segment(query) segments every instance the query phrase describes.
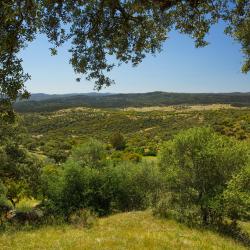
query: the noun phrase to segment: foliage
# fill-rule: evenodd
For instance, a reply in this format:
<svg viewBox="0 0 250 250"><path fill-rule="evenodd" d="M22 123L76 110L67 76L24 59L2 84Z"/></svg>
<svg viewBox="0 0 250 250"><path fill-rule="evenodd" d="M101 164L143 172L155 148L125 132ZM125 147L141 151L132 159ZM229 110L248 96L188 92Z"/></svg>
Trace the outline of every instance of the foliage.
<svg viewBox="0 0 250 250"><path fill-rule="evenodd" d="M126 211L136 209L143 209L151 205L157 196L157 190L161 188L161 178L157 167L151 164L137 164L129 162L122 162L115 164L106 161L97 166L95 163L91 163L85 161L85 154L81 154L89 148L87 158L100 163L100 157L96 157L96 152L100 152L99 149L100 143L96 141L91 141L91 144L87 143L81 146L74 151L71 158L59 168L58 167L49 165L44 168L42 176L42 193L48 210L52 213L62 214L67 217L80 209L91 209L100 215L104 215L116 211Z"/></svg>
<svg viewBox="0 0 250 250"><path fill-rule="evenodd" d="M125 139L121 133L116 133L112 135L110 139L110 142L114 149L119 150L124 150L126 146L126 142Z"/></svg>
<svg viewBox="0 0 250 250"><path fill-rule="evenodd" d="M79 209L84 208L93 208L93 210L102 214L102 211L107 211L108 202L106 198L100 191L100 187L102 184L102 176L98 170L99 169L91 168L87 166L83 168L80 166L72 163L66 167L63 177L63 186L61 196L61 208L63 209L63 213L67 215Z"/></svg>
<svg viewBox="0 0 250 250"><path fill-rule="evenodd" d="M6 209L11 208L11 205L10 207L6 196L7 191L5 186L3 184L1 180L0 181L0 223L2 222L2 218L6 212Z"/></svg>
<svg viewBox="0 0 250 250"><path fill-rule="evenodd" d="M16 114L13 121L11 122L7 120L0 119L0 146L10 143L22 144L25 138L27 138L27 129L21 124L23 123L22 116Z"/></svg>
<svg viewBox="0 0 250 250"><path fill-rule="evenodd" d="M163 188L162 178L157 167L153 164L146 163L136 164L131 163L127 162L124 162L119 164L114 167L110 165L106 170L106 181L105 187L107 190L106 192L111 194L112 200L112 209L115 210L122 211L141 210L151 206L157 199L159 194Z"/></svg>
<svg viewBox="0 0 250 250"><path fill-rule="evenodd" d="M123 160L126 160L131 161L135 163L137 163L141 162L142 158L143 157L139 154L135 153L125 153L123 157Z"/></svg>
<svg viewBox="0 0 250 250"><path fill-rule="evenodd" d="M167 142L161 152L160 159L160 166L166 177L166 182L168 186L169 204L169 209L172 209L179 218L183 220L187 219L192 221L201 221L205 224L214 223L220 221L226 216L226 212L222 207L220 196L227 187L227 183L231 180L233 176L245 166L248 160L248 154L247 147L243 144L231 139L219 135L215 133L209 128L195 128L180 133L171 141Z"/></svg>
<svg viewBox="0 0 250 250"><path fill-rule="evenodd" d="M223 201L225 204L226 211L228 216L232 219L235 220L244 218L249 219L250 217L250 166L248 165L242 169L239 173L235 174L231 180L230 180L226 189L223 193Z"/></svg>
<svg viewBox="0 0 250 250"><path fill-rule="evenodd" d="M231 137L247 141L250 137L250 123L249 108L235 108L228 106L224 107L219 105L205 106L201 106L167 107L139 108L135 110L107 109L97 109L79 108L49 113L31 113L23 115L23 126L27 127L30 138L21 141L26 149L32 144L32 151L42 157L42 156L55 159L57 153L65 158L72 151L68 148L87 142L89 138L94 138L108 144L113 134L119 129L126 139L126 147L125 152L133 153L137 153L141 155L157 155L162 143L167 140L172 139L174 135L183 130L194 127L206 126L210 126L219 133Z"/></svg>
<svg viewBox="0 0 250 250"><path fill-rule="evenodd" d="M226 32L241 43L243 52L245 56L245 63L243 67L243 72L249 72L249 10L250 6L248 1L232 1L228 0L220 1L211 0L207 1L198 1L194 0L184 1L177 0L169 1L160 0L156 1L90 1L41 1L37 0L21 1L14 1L2 0L0 4L0 31L1 35L0 44L0 91L2 106L1 111L7 114L11 111L9 107L14 100L28 96L24 83L29 79L29 75L25 74L22 67L22 61L19 57L21 51L29 43L35 39L36 35L40 33L45 34L52 45L51 54L56 55L58 47L68 41L72 44L69 50L71 54L70 62L77 74L86 74L88 80L95 80L96 88L99 89L104 86L109 86L114 82L104 74L114 68L114 63L108 62L108 57L113 56L117 59L118 65L123 62L138 65L148 53L154 54L161 50L163 42L168 38L168 32L174 29L182 33L187 34L193 38L197 47L201 47L207 45L205 38L211 27L221 19L226 23Z"/></svg>
<svg viewBox="0 0 250 250"><path fill-rule="evenodd" d="M142 161L142 156L139 154L133 152L119 151L113 150L110 156L110 160L111 160L114 165L115 163L115 165L125 161L130 161L134 163L138 163Z"/></svg>
<svg viewBox="0 0 250 250"><path fill-rule="evenodd" d="M75 222L83 223L86 217L81 218L80 211L93 211L98 215L106 215L117 212L145 209L157 205L157 212L166 216L172 215L182 220L192 219L192 222L200 222L204 214L208 211L207 223L217 222L226 217L234 220L249 219L248 183L249 177L246 164L249 151L245 146L250 137L250 117L248 108L234 108L227 106L217 107L211 106L186 106L127 109L95 109L83 108L64 110L52 113L36 113L24 114L23 123L27 128L30 137L25 136L25 132L19 124L4 125L0 131L1 140L0 155L1 162L0 169L1 179L4 185L3 201L9 203L5 200L6 195L16 203L24 197L35 197L42 202L38 206L43 212L43 223L70 220L71 216L75 217ZM117 129L123 133L126 140L126 148L122 151L114 150L109 143L111 136L115 134ZM20 202L16 207L19 214L26 216L33 218L37 217L30 208L26 211L25 206L19 211ZM175 136L180 131L192 127L200 127L204 125L211 125L217 132L203 128L192 129ZM164 141L169 141L164 144L160 157L141 157L146 154L157 154ZM52 162L60 153L65 159ZM161 171L154 163L160 159ZM200 199L199 190L205 190ZM32 144L29 152L25 149ZM94 137L102 142L93 139L89 137ZM45 167L41 163L43 159ZM185 166L184 170L179 166Z"/></svg>
<svg viewBox="0 0 250 250"><path fill-rule="evenodd" d="M105 165L106 157L106 153L105 149L104 144L98 141L93 139L90 139L86 142L76 147L72 150L72 152L71 156L69 160L73 162L77 162L77 164L83 167L86 166L97 168L100 168Z"/></svg>
<svg viewBox="0 0 250 250"><path fill-rule="evenodd" d="M61 163L65 162L69 155L72 147L69 143L60 141L56 141L52 140L40 147L40 150L42 150L46 153L49 158L54 160L57 163ZM33 142L33 147L35 147L35 145Z"/></svg>
<svg viewBox="0 0 250 250"><path fill-rule="evenodd" d="M49 164L48 164L42 169L41 178L41 184L39 192L42 196L42 200L45 200L43 199L48 198L50 200L55 200L53 201L59 200L59 195L61 191L63 182L62 179L62 169L55 165Z"/></svg>
<svg viewBox="0 0 250 250"><path fill-rule="evenodd" d="M36 157L30 154L25 150L19 146L15 144L8 143L0 148L0 159L1 163L0 168L0 177L4 185L7 189L7 197L12 203L15 207L15 203L19 201L21 197L34 195L37 193L40 181L40 177L41 163Z"/></svg>

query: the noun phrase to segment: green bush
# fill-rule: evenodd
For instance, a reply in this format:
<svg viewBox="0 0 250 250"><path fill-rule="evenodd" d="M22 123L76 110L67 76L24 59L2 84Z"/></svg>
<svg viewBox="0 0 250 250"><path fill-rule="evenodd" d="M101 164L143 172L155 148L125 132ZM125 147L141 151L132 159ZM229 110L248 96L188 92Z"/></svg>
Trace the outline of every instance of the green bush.
<svg viewBox="0 0 250 250"><path fill-rule="evenodd" d="M223 200L225 208L226 211L228 216L233 220L235 220L245 218L249 220L250 218L250 165L244 167L239 173L235 174L231 180L230 180L226 189L223 193Z"/></svg>
<svg viewBox="0 0 250 250"><path fill-rule="evenodd" d="M128 152L124 154L123 159L124 160L133 161L131 162L137 163L141 162L142 158L142 156L136 153L130 152Z"/></svg>
<svg viewBox="0 0 250 250"><path fill-rule="evenodd" d="M89 167L82 167L73 163L66 166L65 169L63 179L63 186L61 190L61 207L66 214L68 214L79 209L84 208L88 208L92 209L101 215L106 214L109 210L109 206L110 200L102 191L102 186L104 185L104 181L103 170L98 169Z"/></svg>
<svg viewBox="0 0 250 250"><path fill-rule="evenodd" d="M8 200L6 196L7 192L7 189L6 188L1 181L0 179L0 226L2 225L5 219L6 218L4 218L9 209L13 208L12 207L12 205Z"/></svg>
<svg viewBox="0 0 250 250"><path fill-rule="evenodd" d="M112 166L105 168L105 178L106 180L104 188L104 193L111 195L112 210L125 211L145 209L151 205L153 201L155 201L158 193L161 188L161 178L158 169L155 165L149 164L135 164L128 162L123 162L114 167Z"/></svg>
<svg viewBox="0 0 250 250"><path fill-rule="evenodd" d="M117 150L124 150L126 146L126 142L125 139L122 134L118 133L116 133L112 135L110 139L110 142L113 148Z"/></svg>
<svg viewBox="0 0 250 250"><path fill-rule="evenodd" d="M146 156L156 156L157 154L157 149L153 146L149 146L145 148L144 147L143 155Z"/></svg>
<svg viewBox="0 0 250 250"><path fill-rule="evenodd" d="M125 161L130 161L136 163L137 163L141 162L142 158L143 157L139 154L131 152L117 151L113 151L110 157L111 160L113 164L117 164L122 162Z"/></svg>
<svg viewBox="0 0 250 250"><path fill-rule="evenodd" d="M56 174L49 175L50 171L43 175L45 186L48 185L46 192L44 192L47 210L54 214L62 214L66 219L71 214L81 209L89 209L95 212L99 215L105 215L117 211L128 211L138 209L144 209L152 204L156 200L161 188L162 182L157 166L149 164L134 164L130 162L121 163L115 166L111 164L100 169L87 166L83 167L77 164L77 162L68 161L63 167L62 172Z"/></svg>
<svg viewBox="0 0 250 250"><path fill-rule="evenodd" d="M62 163L66 161L68 157L72 146L68 143L61 140L63 139L57 138L54 140L50 140L47 142L42 146L40 148L49 158L54 160L57 163Z"/></svg>
<svg viewBox="0 0 250 250"><path fill-rule="evenodd" d="M2 182L6 189L6 196L13 206L23 197L33 197L37 195L40 183L40 176L42 167L42 163L37 157L37 156L29 152L22 147L14 143L9 143L4 146L0 148L0 178Z"/></svg>
<svg viewBox="0 0 250 250"><path fill-rule="evenodd" d="M70 209L68 210L79 208L91 208L99 214L102 215L110 213L113 211L128 211L138 209L144 209L149 206L155 198L156 192L160 187L160 180L157 168L151 165L131 164L133 163L122 163L116 166L108 166L101 170L97 170L92 168L87 168L81 169L75 166L67 170L65 177L63 193L63 207Z"/></svg>
<svg viewBox="0 0 250 250"><path fill-rule="evenodd" d="M43 169L41 175L41 181L40 192L42 197L40 198L43 200L47 198L53 200L59 199L59 197L62 191L61 191L63 184L63 169L56 165L51 164L47 164Z"/></svg>
<svg viewBox="0 0 250 250"><path fill-rule="evenodd" d="M78 165L83 166L87 166L97 168L103 167L105 165L106 157L106 152L104 144L96 140L92 139L91 139L85 143L73 148L72 153L69 160L74 161L72 162L77 162Z"/></svg>
<svg viewBox="0 0 250 250"><path fill-rule="evenodd" d="M110 155L110 159L112 163L113 164L115 165L120 163L122 160L124 153L125 152L121 151L112 150Z"/></svg>
<svg viewBox="0 0 250 250"><path fill-rule="evenodd" d="M203 222L204 224L213 223L220 221L226 216L226 212L221 201L221 195L226 188L228 182L232 179L233 175L242 169L246 164L248 160L248 153L247 148L244 144L237 141L217 134L209 128L194 128L180 133L171 141L167 142L162 149L160 156L160 168L166 179L167 188L170 196L168 207L169 211L174 210L177 217L187 221Z"/></svg>

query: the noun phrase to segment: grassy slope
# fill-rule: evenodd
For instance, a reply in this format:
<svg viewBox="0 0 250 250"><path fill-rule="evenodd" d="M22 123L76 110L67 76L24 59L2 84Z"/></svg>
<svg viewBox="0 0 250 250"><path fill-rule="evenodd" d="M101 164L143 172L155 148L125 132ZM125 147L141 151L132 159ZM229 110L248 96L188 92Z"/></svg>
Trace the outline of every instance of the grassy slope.
<svg viewBox="0 0 250 250"><path fill-rule="evenodd" d="M68 249L72 250L95 249L108 250L113 249L118 250L137 249L141 250L146 249L193 249L224 249L229 250L246 249L231 239L220 236L218 234L208 231L200 231L196 229L190 229L185 226L170 220L167 221L154 218L149 212L132 212L128 213L119 214L105 218L100 219L97 225L90 229L81 229L70 226L44 227L40 229L32 231L22 231L15 233L7 233L0 235L0 249L5 250L10 249L21 250L37 249L41 250Z"/></svg>

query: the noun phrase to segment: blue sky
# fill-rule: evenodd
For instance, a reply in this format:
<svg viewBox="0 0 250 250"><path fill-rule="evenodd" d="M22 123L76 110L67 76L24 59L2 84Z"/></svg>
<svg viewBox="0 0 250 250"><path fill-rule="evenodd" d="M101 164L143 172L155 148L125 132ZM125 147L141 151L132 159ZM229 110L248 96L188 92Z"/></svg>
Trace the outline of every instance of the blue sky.
<svg viewBox="0 0 250 250"><path fill-rule="evenodd" d="M138 67L131 67L131 65L124 65L115 69L110 73L110 77L116 81L116 84L108 88L104 88L101 92L129 93L138 92L164 91L171 92L250 92L250 74L242 74L240 69L243 61L243 57L238 44L223 33L223 25L221 24L212 28L207 39L210 43L206 48L195 49L193 40L186 36L175 32L171 32L168 39L163 46L163 51L155 56L149 55ZM39 36L36 40L25 49L21 54L25 71L31 75L32 79L26 85L29 91L33 93L84 93L93 91L94 84L83 79L80 83L75 81L76 76L71 66L68 62L70 57L66 46L60 49L57 56L50 56L49 45L45 37Z"/></svg>

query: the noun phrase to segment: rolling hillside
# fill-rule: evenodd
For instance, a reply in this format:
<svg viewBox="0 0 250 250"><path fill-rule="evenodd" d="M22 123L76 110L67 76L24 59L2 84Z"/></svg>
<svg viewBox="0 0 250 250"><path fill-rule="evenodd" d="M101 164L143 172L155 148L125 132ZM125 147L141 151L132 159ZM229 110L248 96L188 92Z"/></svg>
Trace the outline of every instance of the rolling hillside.
<svg viewBox="0 0 250 250"><path fill-rule="evenodd" d="M189 104L187 105L202 104L230 104L234 106L250 106L250 93L222 93L218 94L206 93L195 94L189 93L178 93L156 92L150 92L152 93L124 94L86 94L76 95L72 94L66 95L51 95L46 96L40 94L40 98L37 96L31 96L31 100L18 102L14 106L17 112L47 112L56 111L61 109L84 106L84 107L103 108L121 108L134 107L178 105L182 105Z"/></svg>

